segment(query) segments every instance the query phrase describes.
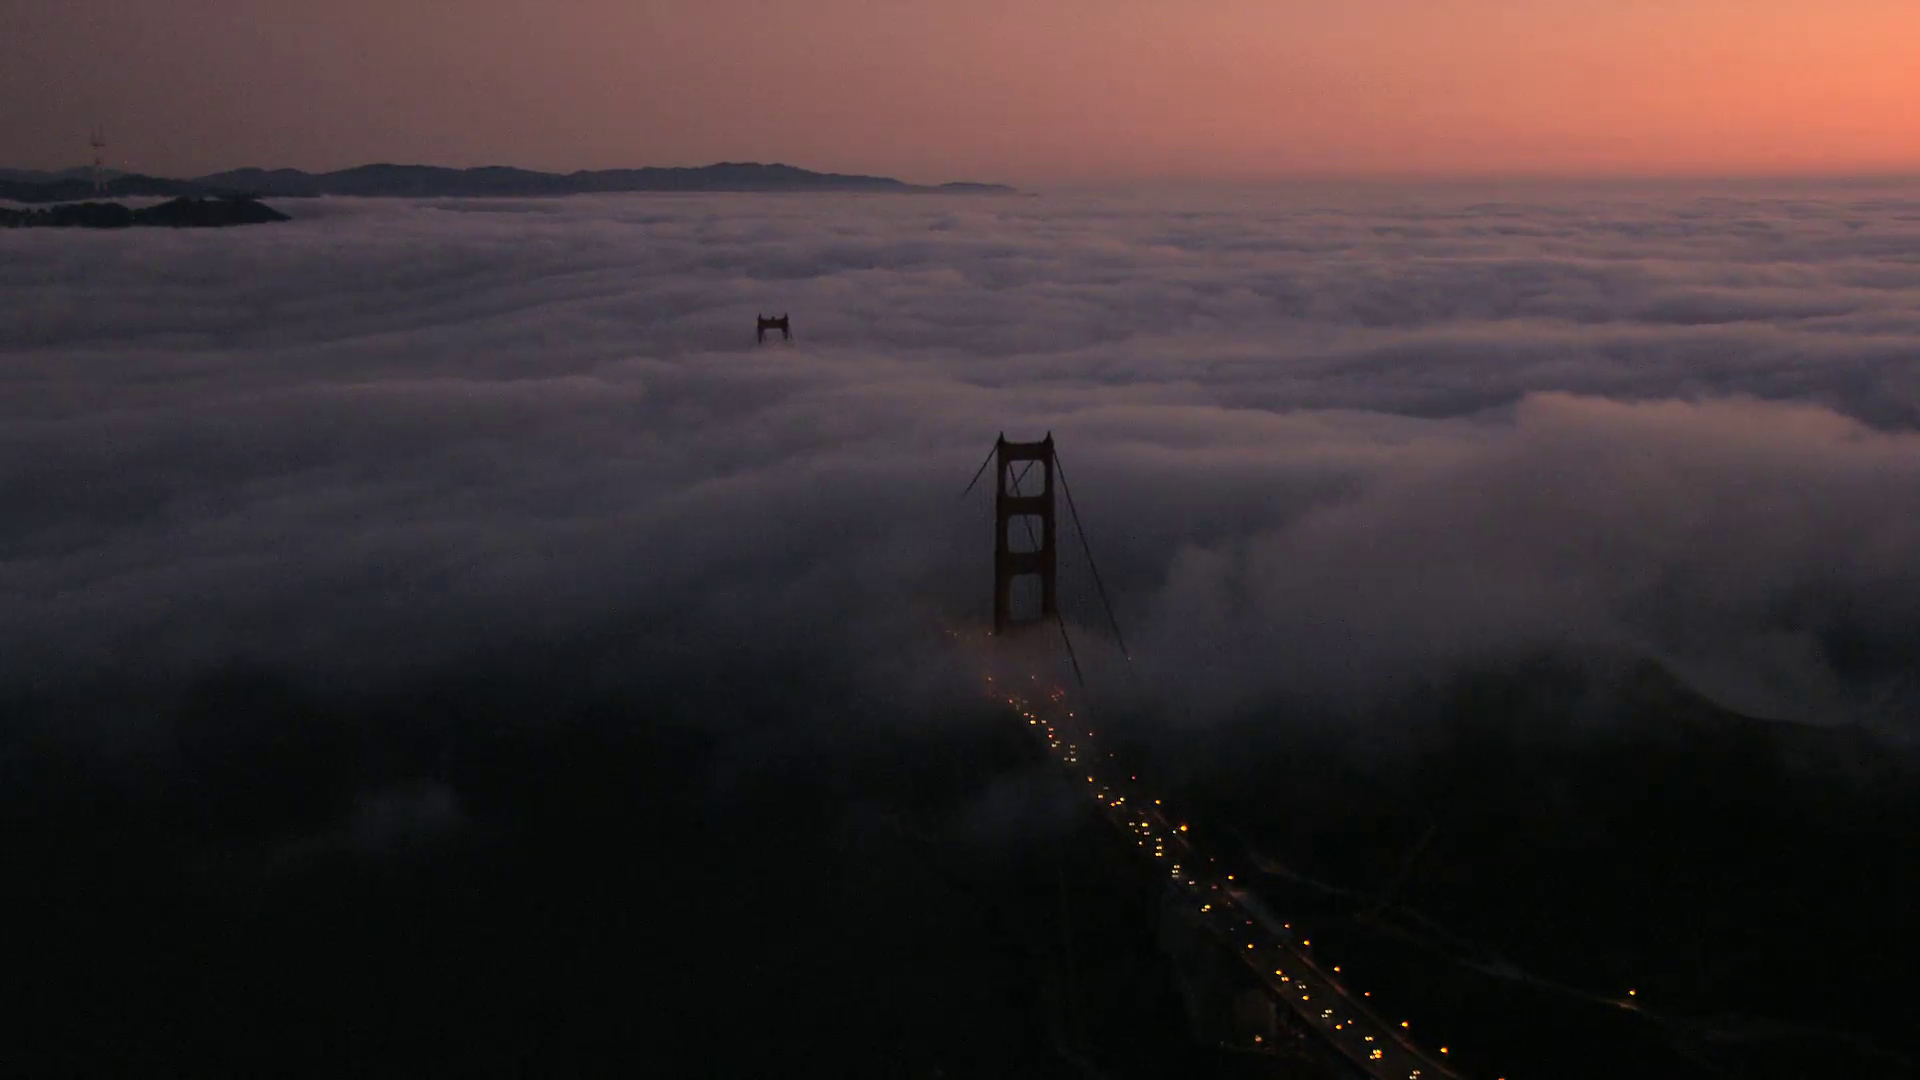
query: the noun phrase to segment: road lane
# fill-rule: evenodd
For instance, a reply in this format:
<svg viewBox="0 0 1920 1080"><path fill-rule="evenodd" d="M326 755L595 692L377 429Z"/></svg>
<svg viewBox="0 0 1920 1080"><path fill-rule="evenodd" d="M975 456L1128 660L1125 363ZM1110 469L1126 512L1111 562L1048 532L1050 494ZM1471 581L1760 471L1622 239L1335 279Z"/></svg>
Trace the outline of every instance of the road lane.
<svg viewBox="0 0 1920 1080"><path fill-rule="evenodd" d="M1379 1017L1343 981L1337 967L1327 968L1313 958L1311 939L1271 912L1203 849L1191 825L1170 817L1164 804L1136 774L1122 774L1109 751L1100 748L1096 731L1070 706L1066 692L1033 679L997 685L988 677L989 694L1015 711L1049 754L1093 799L1109 822L1135 843L1142 855L1165 869L1169 885L1194 907L1193 914L1245 963L1271 995L1365 1073L1381 1080L1459 1080L1460 1074L1446 1062L1447 1047L1431 1053L1412 1042L1410 1024Z"/></svg>

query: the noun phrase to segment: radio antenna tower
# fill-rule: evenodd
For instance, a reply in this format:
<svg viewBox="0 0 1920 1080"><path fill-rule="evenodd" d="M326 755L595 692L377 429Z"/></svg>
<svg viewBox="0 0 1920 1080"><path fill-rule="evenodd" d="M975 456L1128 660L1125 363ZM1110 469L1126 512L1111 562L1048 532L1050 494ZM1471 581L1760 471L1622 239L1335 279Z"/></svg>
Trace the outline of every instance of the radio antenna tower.
<svg viewBox="0 0 1920 1080"><path fill-rule="evenodd" d="M107 190L104 160L104 151L107 145L100 129L96 127L90 133L89 145L93 152L92 171L93 189L94 195L105 195Z"/></svg>

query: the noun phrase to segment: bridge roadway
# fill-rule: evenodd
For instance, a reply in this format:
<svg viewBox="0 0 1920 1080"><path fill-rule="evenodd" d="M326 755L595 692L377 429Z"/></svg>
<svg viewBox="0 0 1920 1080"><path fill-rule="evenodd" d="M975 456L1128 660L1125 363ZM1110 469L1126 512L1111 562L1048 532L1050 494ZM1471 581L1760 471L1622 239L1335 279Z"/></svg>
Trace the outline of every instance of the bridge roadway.
<svg viewBox="0 0 1920 1080"><path fill-rule="evenodd" d="M988 676L990 694L1015 709L1055 760L1080 782L1111 824L1135 841L1146 857L1167 873L1170 885L1195 907L1195 914L1245 963L1271 995L1368 1076L1386 1080L1461 1080L1445 1062L1446 1046L1434 1057L1411 1041L1409 1022L1391 1022L1376 1015L1365 1002L1370 992L1355 993L1342 981L1339 965L1324 965L1313 958L1311 938L1266 910L1256 896L1235 886L1234 877L1202 850L1189 824L1173 819L1135 774L1119 775L1110 752L1098 752L1093 731L1069 708L1064 690L1043 688L1035 677L1025 688L1004 681L996 686Z"/></svg>

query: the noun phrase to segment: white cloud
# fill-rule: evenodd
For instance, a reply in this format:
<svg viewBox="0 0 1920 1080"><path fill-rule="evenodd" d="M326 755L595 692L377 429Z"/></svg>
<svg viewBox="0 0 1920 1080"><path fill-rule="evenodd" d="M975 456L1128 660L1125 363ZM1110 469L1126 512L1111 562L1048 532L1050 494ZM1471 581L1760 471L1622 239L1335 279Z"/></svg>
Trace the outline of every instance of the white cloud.
<svg viewBox="0 0 1920 1080"><path fill-rule="evenodd" d="M1170 688L1182 663L1238 695L1351 686L1542 643L1628 647L1658 654L1730 704L1816 718L1849 715L1908 670L1920 585L1903 561L1920 527L1920 268L1920 197L1879 191L1718 200L1626 189L1476 205L1434 196L1101 198L629 197L495 203L289 202L292 224L224 232L0 233L0 592L0 678L54 685L94 673L184 673L237 655L326 678L405 676L515 643L624 638L637 653L741 643L875 659L931 606L982 605L986 523L952 498L995 434L1055 433L1143 658ZM791 312L797 344L753 348L754 312Z"/></svg>

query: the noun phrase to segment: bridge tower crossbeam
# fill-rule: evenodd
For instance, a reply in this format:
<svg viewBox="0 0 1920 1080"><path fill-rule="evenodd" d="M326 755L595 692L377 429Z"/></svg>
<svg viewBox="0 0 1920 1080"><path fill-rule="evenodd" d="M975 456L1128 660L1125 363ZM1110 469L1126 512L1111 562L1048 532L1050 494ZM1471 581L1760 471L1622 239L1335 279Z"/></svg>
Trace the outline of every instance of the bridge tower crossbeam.
<svg viewBox="0 0 1920 1080"><path fill-rule="evenodd" d="M1037 442L1009 442L1002 433L995 445L996 490L995 505L994 615L993 632L998 637L1020 627L1057 620L1057 534L1055 508L1056 467L1052 434ZM1038 576L1040 585L1040 608L1037 616L1018 617L1013 610L1013 581L1024 576ZM1021 480L1036 462L1042 468L1038 493L1028 494ZM1032 547L1025 550L1014 550L1011 534L1018 517ZM1031 518L1039 518L1039 530L1034 530ZM1013 469L1026 462L1017 476Z"/></svg>

